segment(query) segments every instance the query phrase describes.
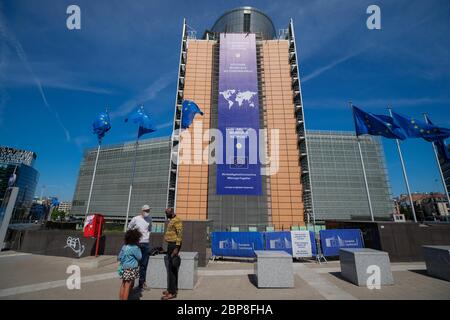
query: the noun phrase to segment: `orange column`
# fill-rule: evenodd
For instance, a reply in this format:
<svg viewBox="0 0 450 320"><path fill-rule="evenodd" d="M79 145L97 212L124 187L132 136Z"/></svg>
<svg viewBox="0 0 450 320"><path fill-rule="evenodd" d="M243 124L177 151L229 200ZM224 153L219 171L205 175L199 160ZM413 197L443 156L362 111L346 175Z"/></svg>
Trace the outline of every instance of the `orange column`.
<svg viewBox="0 0 450 320"><path fill-rule="evenodd" d="M181 148L189 152L190 163L179 164L178 169L178 175L176 205L177 213L181 219L188 220L207 220L208 168L207 159L203 159L204 151L208 146L208 139L203 140L205 130L210 128L211 93L212 81L213 47L216 41L206 40L188 40L187 60L186 67L184 94L184 99L194 100L203 112L203 116L197 115L193 123L190 128L186 130L184 138L181 139ZM185 144L190 144L190 148L184 148Z"/></svg>
<svg viewBox="0 0 450 320"><path fill-rule="evenodd" d="M302 188L300 176L299 153L297 142L296 123L291 85L290 67L288 59L288 41L282 40L263 41L262 49L263 87L264 105L266 109L266 122L270 137L270 130L279 129L279 172L269 177L269 187L270 194L269 205L272 217L272 222L276 230L287 230L293 225L304 225L304 210L302 198ZM269 154L271 154L270 143L269 144Z"/></svg>

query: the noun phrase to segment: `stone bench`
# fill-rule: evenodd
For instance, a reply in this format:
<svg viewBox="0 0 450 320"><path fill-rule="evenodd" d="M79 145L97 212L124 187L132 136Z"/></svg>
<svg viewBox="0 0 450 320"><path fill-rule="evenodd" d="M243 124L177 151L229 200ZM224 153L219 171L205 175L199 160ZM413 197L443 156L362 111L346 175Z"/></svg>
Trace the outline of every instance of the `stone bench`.
<svg viewBox="0 0 450 320"><path fill-rule="evenodd" d="M424 256L425 264L426 262L427 273L431 276L439 278L450 281L450 244L445 246L422 246Z"/></svg>
<svg viewBox="0 0 450 320"><path fill-rule="evenodd" d="M380 285L393 285L394 283L388 252L385 252L367 248L347 248L345 249L340 249L340 258L341 274L343 278L359 286L367 286L367 279L374 274L373 270L367 269L371 266L378 266L380 269Z"/></svg>
<svg viewBox="0 0 450 320"><path fill-rule="evenodd" d="M198 278L198 252L185 252L181 251L180 254L181 262L178 275L178 289L194 289ZM147 283L150 288L167 289L168 278L167 273L168 260L166 254L158 254L160 255L150 256L147 271Z"/></svg>
<svg viewBox="0 0 450 320"><path fill-rule="evenodd" d="M292 256L284 251L262 251L256 250L255 252L257 259L255 266L255 274L257 278L257 284L258 288L290 288L294 287L294 281L292 261Z"/></svg>

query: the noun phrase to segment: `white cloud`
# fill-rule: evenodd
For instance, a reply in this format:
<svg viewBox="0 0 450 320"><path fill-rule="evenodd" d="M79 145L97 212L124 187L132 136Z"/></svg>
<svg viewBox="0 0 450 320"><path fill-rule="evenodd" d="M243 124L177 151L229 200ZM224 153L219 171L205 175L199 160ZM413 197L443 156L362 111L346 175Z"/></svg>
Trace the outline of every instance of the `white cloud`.
<svg viewBox="0 0 450 320"><path fill-rule="evenodd" d="M301 78L302 83L304 83L315 78L325 72L346 61L358 55L367 49L363 49L365 50L361 50L354 52L353 52L341 58L337 59L330 63L326 65L315 70L309 74Z"/></svg>
<svg viewBox="0 0 450 320"><path fill-rule="evenodd" d="M161 76L146 88L143 92L136 96L128 100L119 106L118 110L111 112L110 115L112 119L115 118L127 115L128 114L139 105L147 102L154 99L158 94L165 89L172 83L176 80L176 75L172 73L167 73Z"/></svg>
<svg viewBox="0 0 450 320"><path fill-rule="evenodd" d="M0 37L15 50L16 53L22 63L29 72L37 88L46 107L50 113L53 113L59 125L64 132L67 142L70 142L71 138L69 132L61 120L59 114L51 108L48 102L39 78L35 74L29 62L25 52L20 42L16 38L13 33L9 31L6 25L6 21L3 15L0 10ZM2 63L3 65L7 62L3 61Z"/></svg>

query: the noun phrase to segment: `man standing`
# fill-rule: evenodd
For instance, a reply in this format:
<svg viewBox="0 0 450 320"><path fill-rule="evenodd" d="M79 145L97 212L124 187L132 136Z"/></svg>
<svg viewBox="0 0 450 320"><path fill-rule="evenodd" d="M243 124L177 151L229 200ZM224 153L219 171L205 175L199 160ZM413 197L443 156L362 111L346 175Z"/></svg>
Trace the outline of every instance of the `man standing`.
<svg viewBox="0 0 450 320"><path fill-rule="evenodd" d="M139 242L139 247L141 251L142 255L142 259L140 260L139 273L139 289L144 290L148 290L146 283L146 275L149 258L150 246L150 234L152 226L152 219L150 215L150 211L151 209L149 205L144 205L142 208L141 213L133 218L128 225L128 229L138 229L142 235Z"/></svg>
<svg viewBox="0 0 450 320"><path fill-rule="evenodd" d="M168 274L168 285L167 290L163 292L163 297L160 299L167 300L176 298L178 287L178 272L180 265L181 261L179 256L179 252L182 244L182 237L183 227L182 222L176 215L173 208L167 208L165 211L167 217L169 221L164 237L167 244Z"/></svg>

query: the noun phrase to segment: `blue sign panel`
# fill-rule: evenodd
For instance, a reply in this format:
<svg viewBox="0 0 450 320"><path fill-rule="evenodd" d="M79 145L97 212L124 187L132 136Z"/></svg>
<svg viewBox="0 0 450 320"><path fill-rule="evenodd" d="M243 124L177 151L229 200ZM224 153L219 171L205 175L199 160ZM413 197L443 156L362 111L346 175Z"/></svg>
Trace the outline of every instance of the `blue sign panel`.
<svg viewBox="0 0 450 320"><path fill-rule="evenodd" d="M212 240L211 239L212 244L211 247L213 256L222 256L245 257L255 257L254 250L264 250L264 242L263 233L257 232L212 232L211 236Z"/></svg>
<svg viewBox="0 0 450 320"><path fill-rule="evenodd" d="M292 255L292 245L291 234L288 230L283 232L266 232L265 235L265 246L266 250L278 250L285 251L290 254Z"/></svg>
<svg viewBox="0 0 450 320"><path fill-rule="evenodd" d="M321 230L320 235L321 245L324 256L339 256L339 248L364 248L361 231L358 229L333 229L331 230Z"/></svg>
<svg viewBox="0 0 450 320"><path fill-rule="evenodd" d="M222 132L223 141L222 154L218 155L216 176L217 182L216 191L218 195L262 195L262 188L259 155L259 107L255 34L231 34L220 34L219 80L218 109L218 129Z"/></svg>

